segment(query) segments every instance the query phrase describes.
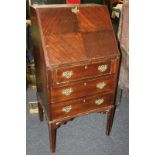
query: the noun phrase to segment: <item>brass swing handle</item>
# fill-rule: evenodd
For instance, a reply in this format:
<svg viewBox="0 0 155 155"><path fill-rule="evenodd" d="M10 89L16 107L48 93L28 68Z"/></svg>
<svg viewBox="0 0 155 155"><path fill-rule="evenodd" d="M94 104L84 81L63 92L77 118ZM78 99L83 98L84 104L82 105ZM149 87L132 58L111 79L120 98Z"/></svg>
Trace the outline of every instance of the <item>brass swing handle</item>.
<svg viewBox="0 0 155 155"><path fill-rule="evenodd" d="M73 71L71 69L70 71L66 71L62 73L62 76L68 79L72 77L73 75Z"/></svg>
<svg viewBox="0 0 155 155"><path fill-rule="evenodd" d="M98 70L101 72L103 72L107 70L108 66L105 64L106 65L102 65L98 66Z"/></svg>
<svg viewBox="0 0 155 155"><path fill-rule="evenodd" d="M67 96L72 95L70 94L74 91L73 90L72 88L66 88L68 89L63 89L62 92L63 95Z"/></svg>
<svg viewBox="0 0 155 155"><path fill-rule="evenodd" d="M103 89L106 85L106 83L104 82L100 82L96 84L96 88L101 89Z"/></svg>
<svg viewBox="0 0 155 155"><path fill-rule="evenodd" d="M63 107L62 110L63 112L67 113L71 111L72 107L70 104L69 106Z"/></svg>
<svg viewBox="0 0 155 155"><path fill-rule="evenodd" d="M100 99L95 100L95 104L98 105L100 105L104 103L104 98L100 98Z"/></svg>

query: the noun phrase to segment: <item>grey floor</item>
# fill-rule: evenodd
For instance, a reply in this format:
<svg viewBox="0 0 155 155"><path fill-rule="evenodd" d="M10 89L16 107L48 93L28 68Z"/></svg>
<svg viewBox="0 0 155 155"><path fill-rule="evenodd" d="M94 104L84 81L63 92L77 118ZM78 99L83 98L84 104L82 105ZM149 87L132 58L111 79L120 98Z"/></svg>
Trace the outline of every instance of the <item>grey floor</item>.
<svg viewBox="0 0 155 155"><path fill-rule="evenodd" d="M128 97L123 97L121 103L117 109L115 115L111 136L107 137L105 134L106 115L99 113L93 113L89 115L81 117L76 118L72 121L69 121L66 125L62 125L61 127L57 129L57 134L56 151L55 155L129 155L129 148L128 144L129 140L129 110L128 104L129 100ZM51 155L49 148L49 144L48 129L46 121L40 122L37 114L29 114L27 109L27 155ZM35 91L29 90L27 92L27 102L35 100Z"/></svg>

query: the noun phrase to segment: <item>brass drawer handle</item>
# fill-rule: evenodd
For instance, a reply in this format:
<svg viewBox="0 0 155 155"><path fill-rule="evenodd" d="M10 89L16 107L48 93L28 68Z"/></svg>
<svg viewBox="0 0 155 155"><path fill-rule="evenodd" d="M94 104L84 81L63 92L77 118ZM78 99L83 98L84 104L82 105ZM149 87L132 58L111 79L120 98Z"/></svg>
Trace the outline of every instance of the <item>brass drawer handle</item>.
<svg viewBox="0 0 155 155"><path fill-rule="evenodd" d="M98 89L103 89L106 85L106 83L104 82L99 82L101 83L97 83L96 86Z"/></svg>
<svg viewBox="0 0 155 155"><path fill-rule="evenodd" d="M102 98L95 100L95 104L98 105L100 105L104 103L104 99Z"/></svg>
<svg viewBox="0 0 155 155"><path fill-rule="evenodd" d="M64 107L63 106L62 111L67 113L71 111L72 107L71 105L69 106Z"/></svg>
<svg viewBox="0 0 155 155"><path fill-rule="evenodd" d="M73 71L66 71L62 73L62 76L68 79L72 77L73 73Z"/></svg>
<svg viewBox="0 0 155 155"><path fill-rule="evenodd" d="M102 65L98 66L98 70L101 72L102 72L106 71L108 67L107 67L106 63L105 65Z"/></svg>
<svg viewBox="0 0 155 155"><path fill-rule="evenodd" d="M63 90L62 89L62 94L68 96L73 92L73 89L72 88L68 88Z"/></svg>

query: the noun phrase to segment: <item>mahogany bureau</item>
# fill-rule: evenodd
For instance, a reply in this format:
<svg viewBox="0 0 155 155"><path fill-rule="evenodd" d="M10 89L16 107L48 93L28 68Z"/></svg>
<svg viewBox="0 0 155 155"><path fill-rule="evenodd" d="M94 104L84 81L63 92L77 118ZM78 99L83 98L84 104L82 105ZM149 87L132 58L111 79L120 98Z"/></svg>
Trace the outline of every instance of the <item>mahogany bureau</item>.
<svg viewBox="0 0 155 155"><path fill-rule="evenodd" d="M50 142L50 148L52 152L55 152L56 144L56 129L65 122L73 118L95 112L102 112L107 114L106 135L109 135L112 125L115 108L115 97L118 78L118 74L120 55L109 15L108 10L105 6L89 4L69 5L64 4L64 5L31 6L30 10L32 26L32 35L36 70L37 92L39 115L40 120L43 121L43 115L44 113L48 123Z"/></svg>

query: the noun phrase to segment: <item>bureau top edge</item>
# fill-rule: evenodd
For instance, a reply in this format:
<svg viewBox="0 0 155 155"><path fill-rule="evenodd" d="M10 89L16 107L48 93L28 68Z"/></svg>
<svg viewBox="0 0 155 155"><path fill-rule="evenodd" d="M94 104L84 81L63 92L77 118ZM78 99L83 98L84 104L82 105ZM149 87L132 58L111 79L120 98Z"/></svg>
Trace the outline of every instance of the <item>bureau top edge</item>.
<svg viewBox="0 0 155 155"><path fill-rule="evenodd" d="M98 4L93 3L95 4L91 3L92 4L50 4L44 5L34 4L29 6L35 8L33 9L44 8L58 8L73 7L77 6L80 7L88 7L86 6L90 7L88 6L92 7L91 6L106 7L106 6Z"/></svg>

